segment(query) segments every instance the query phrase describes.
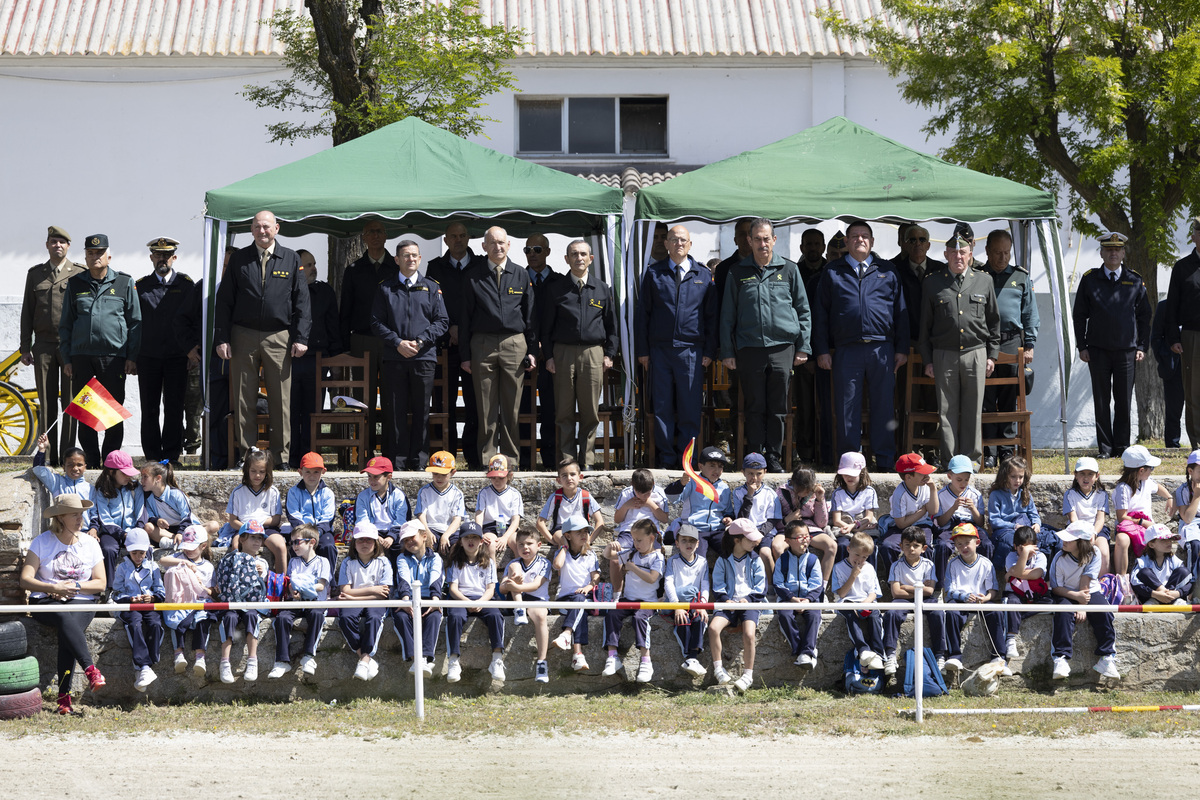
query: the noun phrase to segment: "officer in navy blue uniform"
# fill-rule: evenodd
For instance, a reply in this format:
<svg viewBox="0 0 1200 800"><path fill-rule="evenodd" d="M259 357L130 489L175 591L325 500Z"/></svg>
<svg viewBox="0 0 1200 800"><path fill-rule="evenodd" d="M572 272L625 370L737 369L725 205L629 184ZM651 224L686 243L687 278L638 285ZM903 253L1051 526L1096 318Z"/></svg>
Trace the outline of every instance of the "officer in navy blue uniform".
<svg viewBox="0 0 1200 800"><path fill-rule="evenodd" d="M395 251L400 273L382 283L376 294L370 320L371 330L383 343L383 391L389 394L393 418L384 420L384 448L396 469L423 470L429 454L428 418L436 359L436 341L447 331L449 322L440 285L418 273L421 257L418 244L411 240L402 240Z"/></svg>
<svg viewBox="0 0 1200 800"><path fill-rule="evenodd" d="M1151 323L1151 309L1145 284L1138 274L1123 267L1127 236L1111 231L1099 239L1104 266L1087 272L1080 281L1073 310L1074 327L1080 359L1090 366L1098 450L1101 458L1118 457L1130 443L1130 413L1134 384L1136 362L1142 361L1149 346Z"/></svg>
<svg viewBox="0 0 1200 800"><path fill-rule="evenodd" d="M693 437L699 438L704 372L716 355L718 346L718 301L712 273L688 255L691 246L690 233L684 226L676 226L667 233L668 257L652 264L645 270L635 310L635 355L646 372L650 385L658 468L678 469L682 452Z"/></svg>
<svg viewBox="0 0 1200 800"><path fill-rule="evenodd" d="M1151 344L1157 363L1157 370L1163 385L1165 406L1164 443L1167 448L1180 448L1181 428L1181 417L1184 412L1185 396L1181 364L1181 355L1171 350L1170 339L1167 333L1168 314L1168 299L1160 301L1153 316Z"/></svg>
<svg viewBox="0 0 1200 800"><path fill-rule="evenodd" d="M895 372L906 362L911 336L902 280L892 264L873 252L873 231L867 222L855 219L846 230L849 253L828 265L818 283L813 305L813 346L819 367L832 370L834 405L838 417L837 446L839 454L860 450L864 393L870 400L871 446L878 470L889 471L895 463L895 419L894 394Z"/></svg>
<svg viewBox="0 0 1200 800"><path fill-rule="evenodd" d="M187 347L176 334L175 320L189 300L193 289L193 279L174 270L179 242L171 237L159 237L147 243L154 272L139 279L136 284L141 310L143 330L142 345L138 354L139 395L142 415L140 429L143 452L148 460L157 461L165 459L177 464L183 448L183 409L188 376ZM162 410L161 429L159 414L160 406Z"/></svg>

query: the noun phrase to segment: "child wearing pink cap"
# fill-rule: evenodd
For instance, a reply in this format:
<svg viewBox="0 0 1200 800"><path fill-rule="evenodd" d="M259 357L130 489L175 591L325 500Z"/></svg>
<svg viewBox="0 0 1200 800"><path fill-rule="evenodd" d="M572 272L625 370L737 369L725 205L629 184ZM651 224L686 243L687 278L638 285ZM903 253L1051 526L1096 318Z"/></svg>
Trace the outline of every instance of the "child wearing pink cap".
<svg viewBox="0 0 1200 800"><path fill-rule="evenodd" d="M872 487L865 457L860 452L847 452L841 456L835 480L835 487L831 497L832 527L838 543L838 560L844 560L849 539L855 532L862 531L876 539L878 534L876 511L879 505L876 490ZM874 553L870 560L874 565L875 559Z"/></svg>
<svg viewBox="0 0 1200 800"><path fill-rule="evenodd" d="M762 560L754 551L764 536L751 521L743 518L732 521L726 531L727 550L715 565L711 584L714 602L745 603L765 602L767 587L767 571ZM714 677L721 686L733 680L724 668L721 634L728 626L741 632L743 645L743 673L732 685L742 694L752 686L759 610L719 610L713 614L708 633L709 644L712 653Z"/></svg>
<svg viewBox="0 0 1200 800"><path fill-rule="evenodd" d="M104 467L97 479L93 495L94 508L88 533L98 539L103 553L108 586L111 590L117 564L117 556L125 541L126 531L138 528L138 520L141 515L144 493L138 490L139 471L133 466L131 457L121 449L109 453L104 460Z"/></svg>

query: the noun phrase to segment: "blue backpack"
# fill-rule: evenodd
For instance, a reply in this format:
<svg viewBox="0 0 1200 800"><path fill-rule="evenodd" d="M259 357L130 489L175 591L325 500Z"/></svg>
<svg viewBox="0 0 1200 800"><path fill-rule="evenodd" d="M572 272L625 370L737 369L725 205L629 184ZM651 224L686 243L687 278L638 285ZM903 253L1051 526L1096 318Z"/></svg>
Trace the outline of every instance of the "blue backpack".
<svg viewBox="0 0 1200 800"><path fill-rule="evenodd" d="M947 693L948 690L943 677L937 667L936 657L930 648L924 648L923 667L923 697L939 696ZM906 654L905 662L904 694L908 697L915 697L915 681L914 670L916 661L914 649L909 649Z"/></svg>
<svg viewBox="0 0 1200 800"><path fill-rule="evenodd" d="M885 681L882 670L863 670L856 653L852 647L847 653L844 660L844 689L847 694L881 693Z"/></svg>

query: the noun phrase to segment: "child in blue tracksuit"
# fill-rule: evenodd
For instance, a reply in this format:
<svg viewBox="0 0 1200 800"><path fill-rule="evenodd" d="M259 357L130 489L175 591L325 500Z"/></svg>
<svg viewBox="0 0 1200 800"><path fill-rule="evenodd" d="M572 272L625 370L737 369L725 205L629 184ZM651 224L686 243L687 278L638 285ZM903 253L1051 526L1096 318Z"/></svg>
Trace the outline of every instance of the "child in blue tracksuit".
<svg viewBox="0 0 1200 800"><path fill-rule="evenodd" d="M390 483L393 467L391 460L385 457L377 456L369 460L367 465L361 472L367 475L368 487L358 494L355 501L355 523L369 522L377 529L389 563L394 565L396 557L402 552L397 537L400 526L411 517L410 507L403 490Z"/></svg>
<svg viewBox="0 0 1200 800"><path fill-rule="evenodd" d="M85 479L86 465L84 451L77 447L70 447L61 454L63 472L62 476L46 466L46 450L50 442L46 433L42 433L37 440L38 451L34 456L32 471L37 478L46 488L52 498L65 493L75 493L85 500L94 501L92 485ZM84 511L83 527L81 530L86 531L93 527L94 508Z"/></svg>
<svg viewBox="0 0 1200 800"><path fill-rule="evenodd" d="M732 521L727 531L728 542L725 554L718 560L713 572L712 587L714 602L755 603L765 602L767 585L766 568L755 550L764 537L756 525L750 519L743 518ZM732 679L723 667L721 633L730 625L743 633L743 673L734 683L734 688L743 693L752 685L756 645L756 636L759 614L757 610L728 610L714 612L708 635L713 659L713 672L718 684L728 684Z"/></svg>
<svg viewBox="0 0 1200 800"><path fill-rule="evenodd" d="M124 540L128 556L118 565L113 581L113 600L118 603L153 603L165 601L165 590L161 573L149 555L150 543L148 534L143 530L132 528ZM140 692L145 692L148 686L157 679L152 667L158 660L163 638L163 619L160 611L130 611L118 612L131 646L135 676L134 687Z"/></svg>
<svg viewBox="0 0 1200 800"><path fill-rule="evenodd" d="M1142 604L1187 604L1186 598L1193 585L1193 577L1175 551L1181 539L1180 535L1162 524L1156 524L1146 530L1146 548L1131 571L1130 577L1131 587Z"/></svg>
<svg viewBox="0 0 1200 800"><path fill-rule="evenodd" d="M327 560L332 574L336 574L338 552L333 533L333 521L336 509L336 502L332 490L325 485L322 478L326 470L322 457L316 453L307 453L302 458L300 468L300 480L288 490L284 512L293 529L303 525L311 525L319 532L315 553Z"/></svg>
<svg viewBox="0 0 1200 800"><path fill-rule="evenodd" d="M784 534L787 548L776 561L773 577L773 582L779 602L802 604L798 610L779 610L776 615L781 631L791 647L795 665L804 669L811 669L816 665L817 649L816 645L820 624L820 610L802 608L805 603L820 602L824 584L819 557L809 551L811 536L807 524L794 519L786 525Z"/></svg>
<svg viewBox="0 0 1200 800"><path fill-rule="evenodd" d="M159 546L174 548L181 539L183 529L199 522L192 512L187 496L176 486L172 468L169 463L149 462L141 468L141 486L144 491L144 502L139 521L144 524L152 542L156 542Z"/></svg>
<svg viewBox="0 0 1200 800"><path fill-rule="evenodd" d="M980 553L996 564L1004 564L1013 548L1013 538L1016 527L1027 525L1037 534L1041 529L1041 519L1029 487L1031 474L1024 459L1014 455L1003 460L999 466L996 477L988 495L988 520L991 530L992 553L986 553L986 548L980 548Z"/></svg>
<svg viewBox="0 0 1200 800"><path fill-rule="evenodd" d="M720 546L725 533L725 527L734 517L732 492L727 482L721 478L728 461L724 453L717 447L705 447L699 455L700 475L711 484L716 492L716 500L710 500L701 492L695 480L689 479L683 487L679 520L664 535L664 544L674 545L674 531L684 523L691 524L699 534L699 555L707 560L711 568L720 554Z"/></svg>
<svg viewBox="0 0 1200 800"><path fill-rule="evenodd" d="M400 542L403 551L396 559L395 568L397 599L412 602L412 584L420 582L421 599L439 599L443 598L444 570L443 562L432 542L427 539L425 526L418 520L412 520L402 525L399 532ZM414 661L413 670L420 668L427 677L432 676L434 654L442 620L441 608L429 607L423 608L422 625L422 658L420 662L415 661L413 633L412 607L402 606L393 610L392 619L401 647L402 659Z"/></svg>
<svg viewBox="0 0 1200 800"><path fill-rule="evenodd" d="M111 451L105 458L103 469L98 477L92 496L94 506L91 510L91 522L87 531L98 539L104 557L106 576L110 590L115 576L118 554L125 540L126 531L138 527L145 495L136 481L140 473L133 467L131 457L123 451Z"/></svg>
<svg viewBox="0 0 1200 800"><path fill-rule="evenodd" d="M701 534L691 523L685 522L676 531L675 553L667 560L664 573L663 588L664 600L673 603L707 603L711 590L707 561L699 553ZM701 609L678 609L673 612L674 634L680 645L684 660L681 669L694 677L703 677L708 670L697 660L702 650L709 617L708 611Z"/></svg>

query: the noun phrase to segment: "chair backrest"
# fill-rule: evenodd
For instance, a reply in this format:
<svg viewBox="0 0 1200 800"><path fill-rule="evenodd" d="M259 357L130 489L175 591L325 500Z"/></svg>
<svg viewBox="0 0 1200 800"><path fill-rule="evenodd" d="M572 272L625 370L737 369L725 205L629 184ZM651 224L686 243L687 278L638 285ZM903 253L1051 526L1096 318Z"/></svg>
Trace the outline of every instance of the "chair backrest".
<svg viewBox="0 0 1200 800"><path fill-rule="evenodd" d="M369 384L368 377L371 368L369 352L364 352L361 357L347 354L326 357L318 354L316 361L316 382L317 402L318 408L324 408L324 399L327 392L330 396L343 395L353 397L370 405L367 397ZM329 376L325 377L328 369Z"/></svg>

